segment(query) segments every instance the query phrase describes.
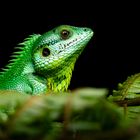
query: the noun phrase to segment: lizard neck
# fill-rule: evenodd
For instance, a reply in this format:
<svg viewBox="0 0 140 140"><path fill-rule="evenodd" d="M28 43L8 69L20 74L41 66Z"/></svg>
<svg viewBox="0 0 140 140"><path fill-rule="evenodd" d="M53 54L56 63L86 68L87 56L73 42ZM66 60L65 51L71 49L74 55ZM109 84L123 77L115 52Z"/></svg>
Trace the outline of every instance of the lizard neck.
<svg viewBox="0 0 140 140"><path fill-rule="evenodd" d="M68 86L69 86L72 75L72 72L74 68L74 64L73 63L71 64L67 67L64 68L66 69L62 69L59 73L56 74L58 75L52 76L47 78L47 89L48 91L52 91L57 92L62 91L62 92L67 90Z"/></svg>

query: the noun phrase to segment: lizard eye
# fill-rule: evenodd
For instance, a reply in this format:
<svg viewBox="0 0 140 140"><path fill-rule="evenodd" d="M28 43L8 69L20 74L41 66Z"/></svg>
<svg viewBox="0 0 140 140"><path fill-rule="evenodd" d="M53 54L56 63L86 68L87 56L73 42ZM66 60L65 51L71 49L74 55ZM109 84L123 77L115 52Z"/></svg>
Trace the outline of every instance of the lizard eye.
<svg viewBox="0 0 140 140"><path fill-rule="evenodd" d="M43 48L42 53L43 56L46 57L50 55L50 50L47 48Z"/></svg>
<svg viewBox="0 0 140 140"><path fill-rule="evenodd" d="M68 39L70 34L71 33L67 30L62 30L61 33L61 38L64 39Z"/></svg>

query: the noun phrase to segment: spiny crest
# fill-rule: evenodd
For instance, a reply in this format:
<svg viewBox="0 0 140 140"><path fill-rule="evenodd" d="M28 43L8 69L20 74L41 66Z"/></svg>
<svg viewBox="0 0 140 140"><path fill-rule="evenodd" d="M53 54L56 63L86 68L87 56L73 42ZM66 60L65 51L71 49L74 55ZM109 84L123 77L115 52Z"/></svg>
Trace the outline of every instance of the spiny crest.
<svg viewBox="0 0 140 140"><path fill-rule="evenodd" d="M2 72L1 70L0 75L1 75L7 71L9 70L7 69L10 69L13 64L17 62L20 58L26 51L26 49L27 51L29 47L33 45L33 44L40 35L38 34L32 34L34 35L30 35L28 38L24 39L24 42L20 43L19 43L17 47L14 48L19 50L17 51L15 51L11 56L11 60L9 60L9 64L4 67L6 68L2 68Z"/></svg>

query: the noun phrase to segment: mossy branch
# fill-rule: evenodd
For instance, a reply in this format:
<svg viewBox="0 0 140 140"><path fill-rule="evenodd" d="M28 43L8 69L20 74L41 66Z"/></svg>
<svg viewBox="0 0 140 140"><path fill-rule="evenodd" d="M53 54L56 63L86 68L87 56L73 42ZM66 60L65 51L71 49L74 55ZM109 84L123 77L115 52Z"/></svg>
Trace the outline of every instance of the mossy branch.
<svg viewBox="0 0 140 140"><path fill-rule="evenodd" d="M0 139L5 140L25 139L28 140L66 140L88 140L86 139L99 140L106 139L111 140L126 139L131 140L135 140L135 138L139 138L140 124L140 97L132 98L117 98L121 96L118 95L107 97L108 92L106 89L86 88L78 89L72 92L58 94L49 92L49 94L38 96L33 96L19 93L11 91L1 91L0 94Z"/></svg>

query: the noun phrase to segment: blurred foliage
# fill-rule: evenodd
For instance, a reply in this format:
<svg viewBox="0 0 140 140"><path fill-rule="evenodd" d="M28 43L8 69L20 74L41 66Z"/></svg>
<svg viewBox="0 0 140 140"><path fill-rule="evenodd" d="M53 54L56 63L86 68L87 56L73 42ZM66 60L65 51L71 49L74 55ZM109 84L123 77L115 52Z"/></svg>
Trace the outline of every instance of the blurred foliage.
<svg viewBox="0 0 140 140"><path fill-rule="evenodd" d="M35 96L24 94L19 93L12 91L1 91L0 94L0 140L16 140L14 139L23 140L73 140L105 140L103 139L112 140L125 139L136 140L140 138L139 134L140 128L140 120L139 116L140 108L138 105L140 101L139 97L133 98L134 99L119 98L122 96L119 94L112 95L107 97L108 93L108 89L86 88L76 89L76 90L65 93L55 93L51 92L45 95Z"/></svg>

